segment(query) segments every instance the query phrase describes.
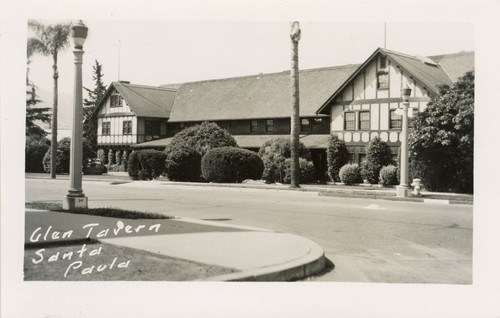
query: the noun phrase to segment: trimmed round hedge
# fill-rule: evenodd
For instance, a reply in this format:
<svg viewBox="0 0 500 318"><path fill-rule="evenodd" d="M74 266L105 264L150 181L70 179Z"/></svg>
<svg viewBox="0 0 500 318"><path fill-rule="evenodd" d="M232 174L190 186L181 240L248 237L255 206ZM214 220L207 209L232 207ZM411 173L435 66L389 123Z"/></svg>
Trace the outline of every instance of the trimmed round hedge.
<svg viewBox="0 0 500 318"><path fill-rule="evenodd" d="M339 174L340 178L340 179L344 184L349 185L355 184L361 182L361 170L358 164L347 164L341 167Z"/></svg>
<svg viewBox="0 0 500 318"><path fill-rule="evenodd" d="M179 147L172 147L170 146L165 149L166 156L165 165L166 170L165 171L168 178L173 181L182 181L195 182L200 180L201 172L201 154L193 148L184 145Z"/></svg>
<svg viewBox="0 0 500 318"><path fill-rule="evenodd" d="M233 147L223 147L209 150L203 157L201 161L201 170L204 179L210 182L227 183L239 183L247 179L258 180L262 178L262 174L264 169L264 165L262 160L257 153L245 149Z"/></svg>
<svg viewBox="0 0 500 318"><path fill-rule="evenodd" d="M130 177L134 180L151 180L160 176L164 173L165 167L164 163L165 163L166 154L160 151L147 149L149 150L141 150L132 152L129 157L128 162L128 172Z"/></svg>
<svg viewBox="0 0 500 318"><path fill-rule="evenodd" d="M381 184L385 186L390 185L395 185L399 184L398 177L398 169L396 166L392 165L387 165L389 166L385 166L380 170L380 174L379 179Z"/></svg>

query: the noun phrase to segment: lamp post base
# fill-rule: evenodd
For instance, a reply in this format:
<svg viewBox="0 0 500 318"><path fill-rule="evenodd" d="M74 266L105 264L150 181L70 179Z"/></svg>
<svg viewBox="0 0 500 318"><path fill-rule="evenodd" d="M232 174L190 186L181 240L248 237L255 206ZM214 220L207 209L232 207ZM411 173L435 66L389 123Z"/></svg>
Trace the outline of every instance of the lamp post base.
<svg viewBox="0 0 500 318"><path fill-rule="evenodd" d="M411 189L407 186L397 186L396 189L396 196L399 197L410 197L411 195Z"/></svg>
<svg viewBox="0 0 500 318"><path fill-rule="evenodd" d="M88 207L88 198L84 196L66 196L63 201L63 209L66 210L80 209L84 209Z"/></svg>

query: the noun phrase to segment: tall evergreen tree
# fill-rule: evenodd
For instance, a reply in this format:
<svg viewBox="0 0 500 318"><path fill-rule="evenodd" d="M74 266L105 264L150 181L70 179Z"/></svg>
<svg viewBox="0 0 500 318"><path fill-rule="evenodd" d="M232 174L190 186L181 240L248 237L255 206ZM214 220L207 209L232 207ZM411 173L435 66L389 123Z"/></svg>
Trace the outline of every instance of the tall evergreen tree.
<svg viewBox="0 0 500 318"><path fill-rule="evenodd" d="M94 89L89 89L84 87L88 95L88 98L85 98L83 102L84 112L84 116L83 135L93 150L97 152L97 116L94 114L98 104L105 94L106 90L106 87L103 82L102 63L101 65L96 59L93 68L93 73Z"/></svg>
<svg viewBox="0 0 500 318"><path fill-rule="evenodd" d="M51 56L53 60L53 65L54 93L52 113L51 132L51 158L56 158L57 148L57 132L58 94L58 79L59 75L57 62L58 60L58 53L69 46L69 36L71 29L71 24L44 25L35 21L29 21L28 26L34 32L34 36L28 39L28 54L33 53L38 53L47 56ZM56 178L56 160L54 159L51 163L51 178Z"/></svg>

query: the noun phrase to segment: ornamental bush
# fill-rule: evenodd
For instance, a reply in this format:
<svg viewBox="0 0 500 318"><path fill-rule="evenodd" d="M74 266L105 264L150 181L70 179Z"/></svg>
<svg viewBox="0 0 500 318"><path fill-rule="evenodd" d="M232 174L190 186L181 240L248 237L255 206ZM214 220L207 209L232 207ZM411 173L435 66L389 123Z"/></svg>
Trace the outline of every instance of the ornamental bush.
<svg viewBox="0 0 500 318"><path fill-rule="evenodd" d="M399 184L398 179L398 169L396 166L392 165L387 165L389 166L384 166L380 171L379 179L381 184L385 186L390 185L395 185Z"/></svg>
<svg viewBox="0 0 500 318"><path fill-rule="evenodd" d="M328 174L332 181L336 182L340 182L339 173L341 167L349 162L349 153L344 141L339 139L338 135L334 135L329 138L329 142L327 148Z"/></svg>
<svg viewBox="0 0 500 318"><path fill-rule="evenodd" d="M239 183L247 179L260 180L264 169L264 164L258 154L249 150L233 147L223 147L210 150L203 156L201 163L201 170L204 179L210 182L222 182L231 183L235 182Z"/></svg>
<svg viewBox="0 0 500 318"><path fill-rule="evenodd" d="M299 158L299 179L300 183L310 183L314 180L315 176L315 168L313 162L307 160L303 158ZM285 176L283 182L289 184L291 183L291 159L285 159Z"/></svg>
<svg viewBox="0 0 500 318"><path fill-rule="evenodd" d="M61 139L58 143L57 148L56 169L56 173L69 173L70 165L70 157L71 139L68 137ZM88 142L84 138L83 143L83 156L82 166L84 161L86 163L88 158L94 158L96 154L92 149ZM50 172L51 168L51 153L50 149L48 149L43 159L43 164L45 172Z"/></svg>
<svg viewBox="0 0 500 318"><path fill-rule="evenodd" d="M173 181L189 181L194 182L200 180L201 170L201 155L193 148L187 146L173 147L170 144L165 150L166 156L165 163L165 172L168 178Z"/></svg>
<svg viewBox="0 0 500 318"><path fill-rule="evenodd" d="M288 139L280 138L278 137L270 140L263 144L259 150L258 155L262 158L264 165L264 170L262 178L268 183L280 182L283 183L286 175L286 167L285 163L286 159L291 158L291 141ZM310 161L311 157L310 152L303 143L299 143L299 157Z"/></svg>
<svg viewBox="0 0 500 318"><path fill-rule="evenodd" d="M203 122L202 124L189 127L182 130L174 136L170 145L170 149L178 148L185 146L189 147L197 151L201 157L210 149L224 147L236 147L238 146L233 136L226 130L211 122Z"/></svg>
<svg viewBox="0 0 500 318"><path fill-rule="evenodd" d="M339 175L341 182L342 182L347 185L350 185L362 182L361 177L361 170L358 164L345 164L340 170Z"/></svg>
<svg viewBox="0 0 500 318"><path fill-rule="evenodd" d="M27 136L25 144L25 172L44 172L43 159L45 154L50 146L50 142L46 137L39 138L32 136Z"/></svg>
<svg viewBox="0 0 500 318"><path fill-rule="evenodd" d="M367 180L371 184L377 184L378 182L380 170L383 166L390 165L391 163L392 153L390 147L383 141L378 137L376 137L370 141L367 148L366 159L366 163L363 164L361 174L363 179Z"/></svg>
<svg viewBox="0 0 500 318"><path fill-rule="evenodd" d="M99 149L97 152L97 157L100 161L102 164L106 164L107 162L107 157L105 152L104 149Z"/></svg>
<svg viewBox="0 0 500 318"><path fill-rule="evenodd" d="M129 156L128 169L129 176L134 180L151 180L160 176L164 173L165 169L165 162L166 154L163 152L155 150L148 149L144 150L135 151Z"/></svg>

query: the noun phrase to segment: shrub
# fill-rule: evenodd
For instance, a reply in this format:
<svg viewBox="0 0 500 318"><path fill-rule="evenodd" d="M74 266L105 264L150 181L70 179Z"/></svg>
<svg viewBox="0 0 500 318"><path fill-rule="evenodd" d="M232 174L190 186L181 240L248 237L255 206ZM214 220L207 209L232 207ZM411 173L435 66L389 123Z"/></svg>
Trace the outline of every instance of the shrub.
<svg viewBox="0 0 500 318"><path fill-rule="evenodd" d="M261 179L264 168L262 160L257 153L244 149L232 147L223 147L210 150L203 156L201 163L201 169L203 177L208 181L213 182L242 182L243 180L250 179L256 180Z"/></svg>
<svg viewBox="0 0 500 318"><path fill-rule="evenodd" d="M399 184L398 179L398 169L396 166L392 165L387 165L389 166L384 166L380 171L379 179L381 184L385 186L390 185L395 185Z"/></svg>
<svg viewBox="0 0 500 318"><path fill-rule="evenodd" d="M313 181L315 176L315 169L314 165L312 161L309 161L303 158L299 158L299 179L301 183L309 183ZM283 182L289 184L291 183L291 159L286 159L285 162L285 176Z"/></svg>
<svg viewBox="0 0 500 318"><path fill-rule="evenodd" d="M201 155L194 149L187 146L173 147L170 144L165 150L166 155L165 166L165 172L169 179L173 181L199 181L201 173Z"/></svg>
<svg viewBox="0 0 500 318"><path fill-rule="evenodd" d="M129 158L128 168L128 172L130 177L135 180L151 180L158 177L164 173L165 169L164 161L165 163L166 154L163 152L155 150L151 150L142 150L136 151L131 154Z"/></svg>
<svg viewBox="0 0 500 318"><path fill-rule="evenodd" d="M279 138L274 138L263 144L259 150L258 155L262 158L264 165L263 179L268 183L283 182L286 175L286 167L285 163L286 159L291 157L291 142L289 139ZM299 158L303 158L310 162L311 156L309 150L305 147L303 143L299 143Z"/></svg>
<svg viewBox="0 0 500 318"><path fill-rule="evenodd" d="M233 136L228 132L214 123L204 122L202 124L189 127L181 131L174 136L170 145L171 149L179 148L183 146L186 146L195 150L199 153L201 157L210 149L224 147L236 147L238 146Z"/></svg>
<svg viewBox="0 0 500 318"><path fill-rule="evenodd" d="M334 135L329 138L329 142L326 150L327 154L328 170L328 174L332 181L336 182L340 181L339 172L341 167L349 162L349 153L344 141L339 139L338 135Z"/></svg>
<svg viewBox="0 0 500 318"><path fill-rule="evenodd" d="M45 154L50 146L50 142L46 137L38 138L31 136L27 136L25 144L25 172L44 172L43 159Z"/></svg>
<svg viewBox="0 0 500 318"><path fill-rule="evenodd" d="M56 169L56 173L69 173L71 141L69 137L61 139L58 143L57 148ZM83 162L87 162L87 159L95 157L95 153L92 149L88 143L84 138L83 143L83 155L82 166ZM43 159L43 164L45 172L50 172L51 168L51 153L50 149L48 149Z"/></svg>
<svg viewBox="0 0 500 318"><path fill-rule="evenodd" d="M363 164L361 175L362 174L363 179L367 179L369 183L373 184L377 184L380 170L383 166L389 165L393 162L391 162L392 153L389 146L378 137L376 137L370 141L367 150L366 158L366 162L367 163Z"/></svg>
<svg viewBox="0 0 500 318"><path fill-rule="evenodd" d="M109 149L108 154L108 165L111 165L115 163L115 159L113 150L111 149Z"/></svg>
<svg viewBox="0 0 500 318"><path fill-rule="evenodd" d="M341 182L342 182L347 185L351 185L356 183L360 183L361 181L360 167L356 164L345 164L340 170L339 175Z"/></svg>
<svg viewBox="0 0 500 318"><path fill-rule="evenodd" d="M120 150L116 150L115 157L115 162L117 165L121 165L122 163L121 164L122 159L121 152Z"/></svg>
<svg viewBox="0 0 500 318"><path fill-rule="evenodd" d="M128 157L129 155L127 150L124 150L122 158L122 162L124 171L127 171L128 159Z"/></svg>
<svg viewBox="0 0 500 318"><path fill-rule="evenodd" d="M97 152L97 157L101 162L102 164L106 164L107 162L107 157L104 150L103 149L99 149Z"/></svg>

